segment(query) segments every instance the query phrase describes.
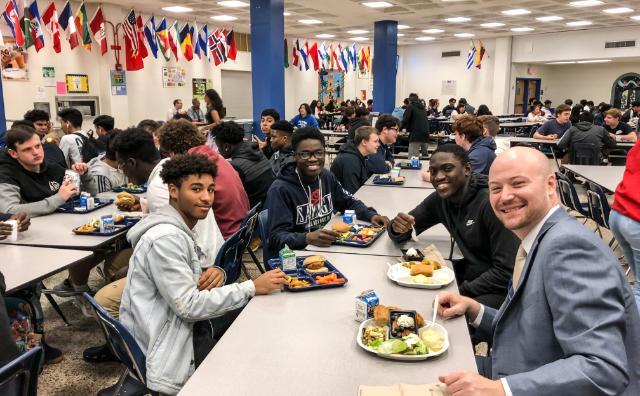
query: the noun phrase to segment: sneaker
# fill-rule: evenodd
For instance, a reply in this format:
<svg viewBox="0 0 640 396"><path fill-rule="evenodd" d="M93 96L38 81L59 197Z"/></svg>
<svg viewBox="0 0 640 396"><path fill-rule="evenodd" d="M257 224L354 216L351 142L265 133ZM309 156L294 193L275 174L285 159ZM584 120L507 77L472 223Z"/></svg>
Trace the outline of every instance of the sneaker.
<svg viewBox="0 0 640 396"><path fill-rule="evenodd" d="M76 305L81 310L83 315L86 317L90 318L94 318L95 316L94 311L92 307L89 303L84 297L80 295L76 295L74 298L74 305Z"/></svg>
<svg viewBox="0 0 640 396"><path fill-rule="evenodd" d="M45 364L49 365L50 364L55 364L59 363L64 359L63 352L59 349L51 346L44 342L43 343L44 352L45 358Z"/></svg>
<svg viewBox="0 0 640 396"><path fill-rule="evenodd" d="M102 345L88 348L83 351L83 359L88 362L94 363L109 362L118 362L119 360L112 352L107 343Z"/></svg>
<svg viewBox="0 0 640 396"><path fill-rule="evenodd" d="M149 393L146 387L140 382L129 375L128 374L122 385L119 392L116 393L115 391L118 384L117 383L111 386L98 391L97 394L99 396L141 396Z"/></svg>
<svg viewBox="0 0 640 396"><path fill-rule="evenodd" d="M69 278L67 278L62 282L51 289L55 294L61 297L70 297L81 294L84 292L87 292L93 296L96 292L94 290L90 289L88 285L84 285L84 286L77 288L73 286Z"/></svg>

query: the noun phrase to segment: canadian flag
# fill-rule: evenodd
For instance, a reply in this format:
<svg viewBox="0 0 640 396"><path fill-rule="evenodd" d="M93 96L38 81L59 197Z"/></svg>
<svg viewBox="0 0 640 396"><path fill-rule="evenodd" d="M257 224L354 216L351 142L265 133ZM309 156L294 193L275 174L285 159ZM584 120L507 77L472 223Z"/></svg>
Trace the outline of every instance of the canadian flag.
<svg viewBox="0 0 640 396"><path fill-rule="evenodd" d="M44 23L52 38L53 46L55 52L60 54L61 50L60 27L58 21L58 16L55 4L53 0L42 16L42 20Z"/></svg>

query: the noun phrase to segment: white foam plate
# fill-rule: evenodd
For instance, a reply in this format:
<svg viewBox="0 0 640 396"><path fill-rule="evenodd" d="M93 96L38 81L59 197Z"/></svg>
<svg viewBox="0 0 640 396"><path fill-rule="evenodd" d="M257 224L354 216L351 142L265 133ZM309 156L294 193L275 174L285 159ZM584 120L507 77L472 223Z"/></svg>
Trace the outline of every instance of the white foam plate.
<svg viewBox="0 0 640 396"><path fill-rule="evenodd" d="M387 273L387 277L401 286L407 287L427 289L438 289L449 285L455 278L454 271L446 266L434 271L433 277L433 283L429 284L417 283L413 282L413 278L410 274L410 269L405 267L400 262L389 267Z"/></svg>

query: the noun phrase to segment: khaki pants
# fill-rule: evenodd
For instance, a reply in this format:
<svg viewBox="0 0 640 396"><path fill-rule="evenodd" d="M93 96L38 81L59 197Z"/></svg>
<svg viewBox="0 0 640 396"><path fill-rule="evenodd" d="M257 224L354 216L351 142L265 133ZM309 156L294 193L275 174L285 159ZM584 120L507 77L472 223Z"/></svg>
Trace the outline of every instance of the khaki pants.
<svg viewBox="0 0 640 396"><path fill-rule="evenodd" d="M126 282L126 277L106 285L97 292L94 298L106 311L116 319L119 319L119 310L123 292Z"/></svg>

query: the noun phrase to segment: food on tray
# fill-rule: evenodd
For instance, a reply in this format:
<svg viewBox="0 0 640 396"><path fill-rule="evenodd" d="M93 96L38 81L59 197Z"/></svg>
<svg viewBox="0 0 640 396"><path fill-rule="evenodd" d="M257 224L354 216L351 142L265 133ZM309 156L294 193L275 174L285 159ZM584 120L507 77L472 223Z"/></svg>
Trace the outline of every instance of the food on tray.
<svg viewBox="0 0 640 396"><path fill-rule="evenodd" d="M429 350L436 352L440 351L444 347L445 341L445 336L433 327L430 327L424 331L420 335L420 337Z"/></svg>
<svg viewBox="0 0 640 396"><path fill-rule="evenodd" d="M423 257L423 256L420 252L413 248L408 248L404 254L404 259L407 261L421 261Z"/></svg>
<svg viewBox="0 0 640 396"><path fill-rule="evenodd" d="M382 354L392 354L415 355L424 355L428 353L428 348L418 335L412 333L401 338L402 339L396 338L389 339L381 343L377 350Z"/></svg>
<svg viewBox="0 0 640 396"><path fill-rule="evenodd" d="M374 308L373 313L373 317L378 325L381 326L388 325L390 321L390 311L401 311L401 309L397 307L393 306L386 306L379 304ZM415 321L418 327L424 326L424 319L419 313L415 313Z"/></svg>
<svg viewBox="0 0 640 396"><path fill-rule="evenodd" d="M444 259L439 251L435 245L431 244L424 249L422 251L424 255L424 260L428 260L432 264L434 265L434 269L439 269L444 266Z"/></svg>
<svg viewBox="0 0 640 396"><path fill-rule="evenodd" d="M341 221L334 223L332 226L333 231L340 233L347 233L350 231L351 227L350 225L345 223Z"/></svg>
<svg viewBox="0 0 640 396"><path fill-rule="evenodd" d="M130 182L124 186L122 187L124 188L138 190L145 188L143 186L139 185Z"/></svg>
<svg viewBox="0 0 640 396"><path fill-rule="evenodd" d="M387 340L388 328L383 326L368 326L363 329L362 339L364 344L375 349L380 346L383 342Z"/></svg>
<svg viewBox="0 0 640 396"><path fill-rule="evenodd" d="M410 268L410 274L411 276L422 275L429 277L433 276L434 266L430 264L423 264L421 263L416 265L412 265Z"/></svg>
<svg viewBox="0 0 640 396"><path fill-rule="evenodd" d="M390 330L390 336L394 338L400 338L406 336L410 334L417 334L418 330L418 326L416 326L416 311L397 311L391 310L389 314Z"/></svg>
<svg viewBox="0 0 640 396"><path fill-rule="evenodd" d="M91 224L86 224L82 226L76 228L76 231L81 232L92 232L96 230L96 228Z"/></svg>
<svg viewBox="0 0 640 396"><path fill-rule="evenodd" d="M377 181L380 182L392 182L397 183L404 182L405 178L404 176L399 176L383 175L379 175Z"/></svg>
<svg viewBox="0 0 640 396"><path fill-rule="evenodd" d="M338 277L336 273L334 273L324 276L317 276L316 275L315 280L317 284L327 284L340 283L344 283L346 279L339 277Z"/></svg>
<svg viewBox="0 0 640 396"><path fill-rule="evenodd" d="M325 265L326 258L321 255L313 255L315 256L310 256L306 258L303 262L305 269L309 272L313 273L328 272L328 268Z"/></svg>
<svg viewBox="0 0 640 396"><path fill-rule="evenodd" d="M134 205L135 203L135 197L131 194L127 192L121 192L117 194L116 199L116 205L119 206L126 207L130 207Z"/></svg>
<svg viewBox="0 0 640 396"><path fill-rule="evenodd" d="M312 284L310 282L296 277L290 277L287 277L288 286L291 288L297 288L308 287Z"/></svg>
<svg viewBox="0 0 640 396"><path fill-rule="evenodd" d="M342 232L338 239L338 240L343 241L366 243L372 241L376 235L382 231L382 227L376 227L360 225L351 225L347 232Z"/></svg>

